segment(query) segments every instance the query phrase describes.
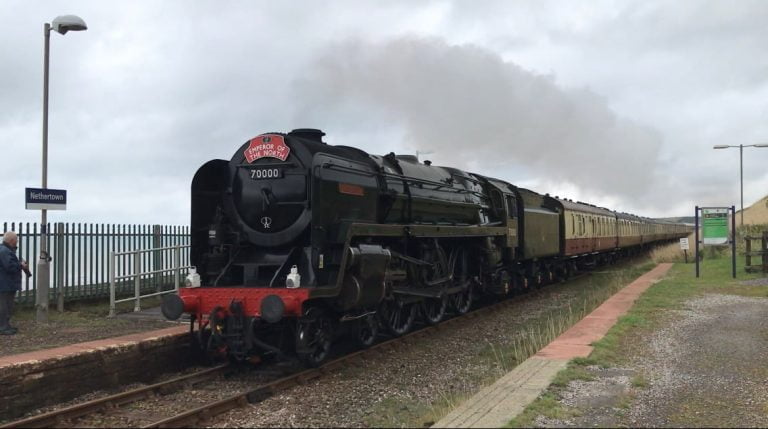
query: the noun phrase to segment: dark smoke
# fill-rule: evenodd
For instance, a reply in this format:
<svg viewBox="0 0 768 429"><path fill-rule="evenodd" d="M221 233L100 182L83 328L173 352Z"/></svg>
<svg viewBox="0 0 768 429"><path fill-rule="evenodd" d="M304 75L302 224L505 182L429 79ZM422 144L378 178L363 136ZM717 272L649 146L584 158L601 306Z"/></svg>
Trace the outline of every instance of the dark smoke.
<svg viewBox="0 0 768 429"><path fill-rule="evenodd" d="M301 104L297 116L297 123L327 123L331 117L336 126L359 130L359 121L364 117L371 136L395 123L404 130L405 141L399 147L425 148L435 152L429 157L442 164L465 168L470 167L480 174L486 169L510 171L527 171L531 179L552 183L567 182L585 190L625 200L648 191L649 183L645 180L655 168L661 142L659 134L653 130L616 116L602 98L587 89L565 89L557 87L552 77L535 74L501 58L498 54L476 46L452 46L438 39L403 38L380 44L351 41L329 47L312 63L306 76L295 84L296 98ZM398 148L380 141L376 153L385 153ZM333 142L354 145L356 142ZM510 173L507 177L520 177Z"/></svg>

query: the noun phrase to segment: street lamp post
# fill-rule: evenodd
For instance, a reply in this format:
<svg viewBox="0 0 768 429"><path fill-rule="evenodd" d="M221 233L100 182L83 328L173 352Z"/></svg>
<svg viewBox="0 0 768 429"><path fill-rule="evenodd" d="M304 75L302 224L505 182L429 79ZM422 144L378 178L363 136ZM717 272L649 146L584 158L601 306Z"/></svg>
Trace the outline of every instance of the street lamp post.
<svg viewBox="0 0 768 429"><path fill-rule="evenodd" d="M740 150L740 183L741 215L740 224L742 227L744 223L743 216L744 212L743 189L743 148L748 147L754 147L763 148L768 147L768 144L763 144L743 145L741 144L737 146L735 145L716 145L712 148L716 149L739 148Z"/></svg>
<svg viewBox="0 0 768 429"><path fill-rule="evenodd" d="M72 15L64 15L55 18L51 23L44 23L44 77L43 110L42 163L42 188L47 189L48 138L48 105L49 83L49 58L50 32L53 30L63 35L70 31L82 31L87 29L85 22L79 17ZM47 209L41 209L41 216L40 254L37 264L36 318L36 322L48 322L48 301L50 276L50 257L48 253L47 244L48 233L47 228Z"/></svg>

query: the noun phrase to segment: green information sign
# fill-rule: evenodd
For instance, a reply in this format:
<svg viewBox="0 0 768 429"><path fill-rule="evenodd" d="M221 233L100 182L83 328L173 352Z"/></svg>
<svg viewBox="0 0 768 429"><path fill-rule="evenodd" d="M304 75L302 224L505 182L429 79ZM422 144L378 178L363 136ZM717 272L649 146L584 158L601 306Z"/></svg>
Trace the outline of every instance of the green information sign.
<svg viewBox="0 0 768 429"><path fill-rule="evenodd" d="M728 243L729 236L728 219L729 208L712 208L710 209L702 209L702 219L703 241L704 245L723 245Z"/></svg>

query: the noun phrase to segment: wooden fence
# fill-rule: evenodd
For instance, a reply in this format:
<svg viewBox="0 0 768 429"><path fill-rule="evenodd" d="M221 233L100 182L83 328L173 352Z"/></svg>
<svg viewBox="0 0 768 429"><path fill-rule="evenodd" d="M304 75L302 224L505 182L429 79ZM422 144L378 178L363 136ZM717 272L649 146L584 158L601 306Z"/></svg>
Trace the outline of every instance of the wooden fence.
<svg viewBox="0 0 768 429"><path fill-rule="evenodd" d="M746 247L745 254L746 259L745 266L745 271L750 272L757 272L768 273L768 231L763 231L761 236L745 236L744 238ZM757 257L759 261L759 264L754 264L753 257Z"/></svg>

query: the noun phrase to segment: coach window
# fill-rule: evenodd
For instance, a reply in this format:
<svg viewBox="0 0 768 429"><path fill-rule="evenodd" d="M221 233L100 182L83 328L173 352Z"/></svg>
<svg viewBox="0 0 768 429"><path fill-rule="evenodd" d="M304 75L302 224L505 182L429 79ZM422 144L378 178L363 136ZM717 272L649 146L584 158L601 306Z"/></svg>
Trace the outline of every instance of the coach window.
<svg viewBox="0 0 768 429"><path fill-rule="evenodd" d="M571 231L572 235L575 235L575 216L572 214L570 214L571 222Z"/></svg>

